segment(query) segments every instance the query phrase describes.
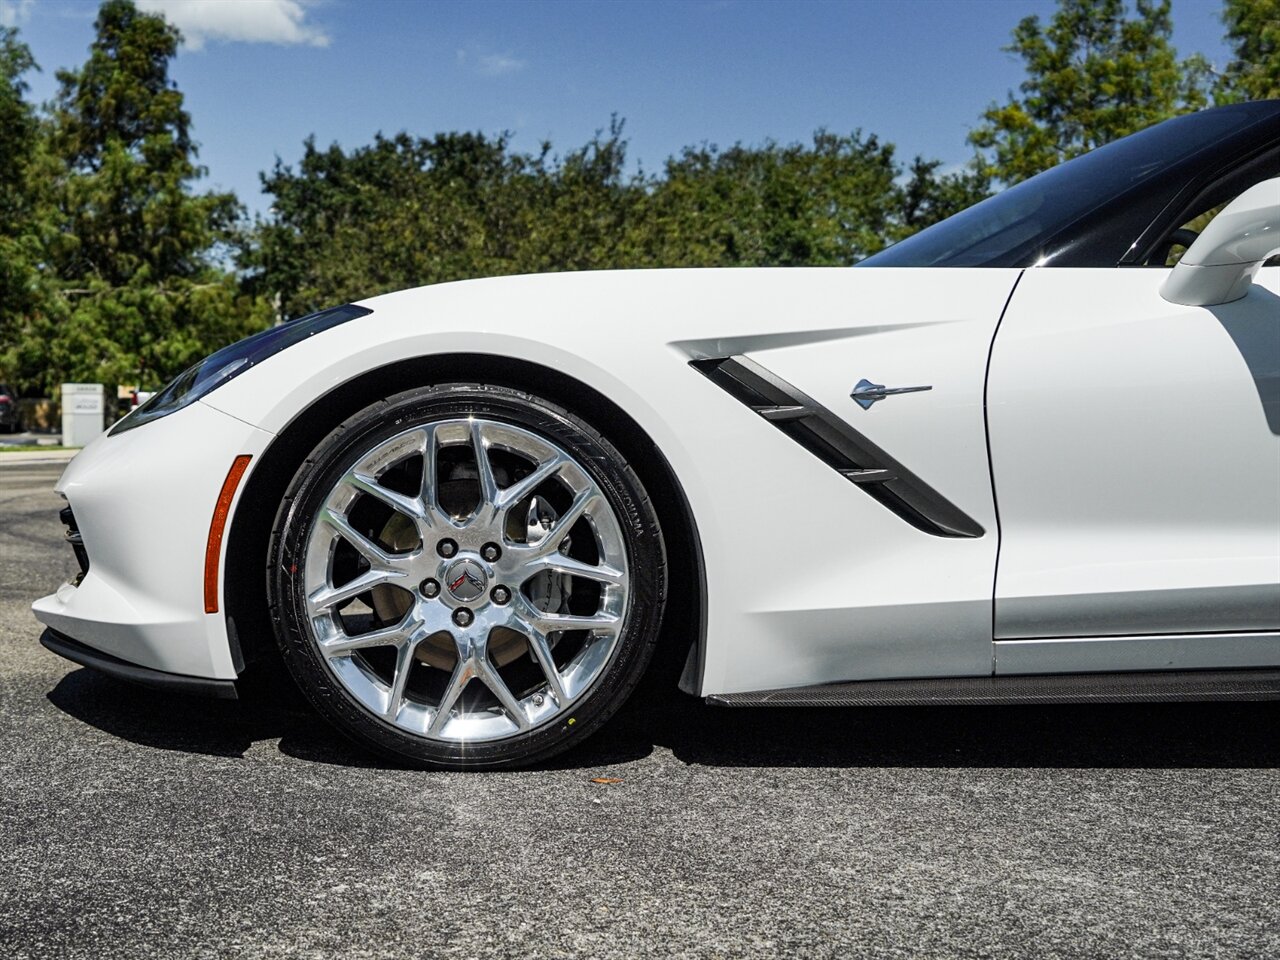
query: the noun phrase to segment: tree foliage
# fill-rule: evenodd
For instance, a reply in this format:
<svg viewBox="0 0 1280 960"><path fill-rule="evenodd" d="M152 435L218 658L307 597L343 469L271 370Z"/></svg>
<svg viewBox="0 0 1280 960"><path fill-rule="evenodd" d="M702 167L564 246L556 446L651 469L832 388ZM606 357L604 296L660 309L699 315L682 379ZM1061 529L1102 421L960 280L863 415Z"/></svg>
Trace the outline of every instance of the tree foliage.
<svg viewBox="0 0 1280 960"><path fill-rule="evenodd" d="M242 262L257 273L250 283L277 299L281 313L290 316L364 293L470 277L556 269L591 269L625 265L630 259L621 248L635 199L631 180L623 173L624 149L617 129L558 160L551 157L549 145L536 155L513 152L506 135L490 137L477 133L447 133L419 139L403 133L345 152L335 145L321 150L309 139L297 170L280 162L262 181L273 198L273 218L260 224Z"/></svg>
<svg viewBox="0 0 1280 960"><path fill-rule="evenodd" d="M39 264L40 294L21 306L4 304L7 332L0 371L5 376L50 392L62 381L82 379L155 385L168 379L215 346L243 336L266 323L269 309L241 291L237 277L221 265L232 243L240 207L233 194L194 194L192 186L202 175L181 94L169 78L168 70L181 36L159 16L140 12L127 0L108 0L99 10L88 59L81 69L58 71L58 94L38 125L32 113L22 138L29 144L22 191L28 209L23 235L29 262Z"/></svg>
<svg viewBox="0 0 1280 960"><path fill-rule="evenodd" d="M1135 14L1129 17L1125 0L1062 0L1047 26L1036 16L1025 17L1014 30L1012 44L1006 48L1023 60L1027 74L1018 96L1010 95L1005 103L990 106L969 140L984 153L983 166L1005 183L1016 183L1061 162L1180 113L1206 105L1207 65L1200 56L1180 61L1172 44L1171 0L1136 0Z"/></svg>
<svg viewBox="0 0 1280 960"><path fill-rule="evenodd" d="M899 203L900 191L895 181L900 172L892 146L858 132L845 136L819 130L808 145L767 143L760 147L737 145L722 151L712 147L689 148L667 162L665 176L646 185L645 221L640 225L644 249L653 265L700 266L740 266L849 265L884 247Z"/></svg>
<svg viewBox="0 0 1280 960"><path fill-rule="evenodd" d="M100 9L89 59L80 70L58 72L59 90L48 121L56 187L52 200L58 229L45 250L65 302L53 345L53 367L60 376L96 375L112 382L164 381L205 353L209 343L250 333L268 314L243 300L233 276L217 265L219 246L230 243L240 206L232 193L193 194L192 184L202 175L181 94L167 72L181 36L159 16L141 12L127 0L108 0Z"/></svg>
<svg viewBox="0 0 1280 960"><path fill-rule="evenodd" d="M29 48L19 40L16 29L0 26L0 227L12 228L16 219L22 215L22 203L26 194L24 180L35 140L36 122L34 111L24 98L29 88L25 76L36 67Z"/></svg>
<svg viewBox="0 0 1280 960"><path fill-rule="evenodd" d="M36 66L28 48L18 38L15 30L0 25L0 368L16 366L28 319L40 309L42 280L38 267L39 254L36 242L36 215L31 177L37 149L37 118L25 95L28 89L25 75Z"/></svg>
<svg viewBox="0 0 1280 960"><path fill-rule="evenodd" d="M1222 75L1217 98L1223 102L1280 98L1280 0L1225 0L1222 15L1226 31L1226 40L1234 56Z"/></svg>
<svg viewBox="0 0 1280 960"><path fill-rule="evenodd" d="M262 183L273 199L273 219L261 223L241 263L253 272L253 289L277 300L283 315L296 315L332 302L410 286L472 277L549 271L647 267L851 264L883 247L890 238L916 229L958 207L957 178L937 178L934 165L919 161L907 190L897 183L904 174L890 147L875 138L818 131L811 144L689 148L668 161L661 177L628 173L622 127L616 121L581 148L555 157L547 144L534 155L513 150L508 135L444 134L422 140L402 134L345 152L335 145L322 150L310 139L297 169L279 162Z"/></svg>

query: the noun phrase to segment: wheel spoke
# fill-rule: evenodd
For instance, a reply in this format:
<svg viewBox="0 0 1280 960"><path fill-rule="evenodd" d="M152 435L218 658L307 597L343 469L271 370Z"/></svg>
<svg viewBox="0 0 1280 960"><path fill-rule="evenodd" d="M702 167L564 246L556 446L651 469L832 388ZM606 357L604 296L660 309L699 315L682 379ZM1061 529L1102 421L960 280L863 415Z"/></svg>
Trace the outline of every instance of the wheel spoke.
<svg viewBox="0 0 1280 960"><path fill-rule="evenodd" d="M350 581L338 587L327 586L314 591L308 598L312 606L321 609L329 608L359 595L376 586L400 579L402 574L393 570L372 569L359 575Z"/></svg>
<svg viewBox="0 0 1280 960"><path fill-rule="evenodd" d="M427 511L421 500L398 493L383 486L374 479L352 470L344 479L351 486L380 500L392 508L416 520L425 520Z"/></svg>
<svg viewBox="0 0 1280 960"><path fill-rule="evenodd" d="M505 711L520 730L527 729L530 725L528 718L519 702L496 671L487 660L477 657L473 663L477 677L486 685L497 698Z"/></svg>
<svg viewBox="0 0 1280 960"><path fill-rule="evenodd" d="M586 616L567 615L544 613L535 609L536 616L531 619L532 625L548 633L557 631L580 630L596 630L616 627L620 621L618 616L602 613Z"/></svg>
<svg viewBox="0 0 1280 960"><path fill-rule="evenodd" d="M434 427L425 427L423 431L422 474L419 500L424 508L424 520L430 525L435 523L435 514L438 509L437 484L436 438Z"/></svg>
<svg viewBox="0 0 1280 960"><path fill-rule="evenodd" d="M590 565L562 554L557 551L531 562L527 567L529 574L545 570L549 570L560 574L581 577L605 584L620 584L626 582L626 574L607 565Z"/></svg>
<svg viewBox="0 0 1280 960"><path fill-rule="evenodd" d="M321 651L328 657L347 655L355 651L372 647L395 645L405 640L408 635L408 626L402 622L393 626L375 630L352 636L344 636L338 639L320 643Z"/></svg>
<svg viewBox="0 0 1280 960"><path fill-rule="evenodd" d="M498 504L499 492L483 436L482 422L472 419L470 428L472 444L476 461L481 497L481 513L486 507L491 509Z"/></svg>
<svg viewBox="0 0 1280 960"><path fill-rule="evenodd" d="M598 495L593 489L587 488L578 492L570 506L555 521L543 539L537 543L535 557L545 557L557 551L563 538L588 509Z"/></svg>
<svg viewBox="0 0 1280 960"><path fill-rule="evenodd" d="M427 731L428 735L438 735L442 732L450 717L450 713L464 689L475 675L470 660L460 660L455 666L447 686L429 726Z"/></svg>
<svg viewBox="0 0 1280 960"><path fill-rule="evenodd" d="M326 508L321 511L320 518L334 529L374 567L386 570L393 569L396 562L394 558L382 548L352 526L348 520L331 509Z"/></svg>
<svg viewBox="0 0 1280 960"><path fill-rule="evenodd" d="M391 685L384 714L388 719L394 720L398 714L404 699L404 693L408 678L412 670L417 642L417 638L409 638L400 644L397 650L397 656Z"/></svg>
<svg viewBox="0 0 1280 960"><path fill-rule="evenodd" d="M559 707L567 703L568 698L563 685L563 680L555 663L551 647L546 635L526 622L518 620L513 623L514 627L524 633L534 657L539 664L548 682L549 689Z"/></svg>
<svg viewBox="0 0 1280 960"><path fill-rule="evenodd" d="M500 496L499 507L504 510L519 502L531 494L544 482L557 474L567 461L563 456L556 455L551 458L540 463L530 474L503 490Z"/></svg>

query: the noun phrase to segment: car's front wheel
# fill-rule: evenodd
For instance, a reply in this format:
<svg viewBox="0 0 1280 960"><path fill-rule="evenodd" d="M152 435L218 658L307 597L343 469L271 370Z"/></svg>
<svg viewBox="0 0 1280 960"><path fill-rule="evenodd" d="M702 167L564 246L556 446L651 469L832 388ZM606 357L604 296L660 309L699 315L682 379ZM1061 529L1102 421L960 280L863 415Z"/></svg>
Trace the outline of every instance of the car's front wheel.
<svg viewBox="0 0 1280 960"><path fill-rule="evenodd" d="M476 384L449 384L405 392L365 409L335 429L300 467L280 508L272 535L270 584L273 622L286 665L313 705L342 731L375 750L414 763L459 767L494 767L534 763L565 750L598 728L622 704L644 671L655 644L665 593L665 557L658 519L639 479L607 439L571 412L525 392Z"/></svg>

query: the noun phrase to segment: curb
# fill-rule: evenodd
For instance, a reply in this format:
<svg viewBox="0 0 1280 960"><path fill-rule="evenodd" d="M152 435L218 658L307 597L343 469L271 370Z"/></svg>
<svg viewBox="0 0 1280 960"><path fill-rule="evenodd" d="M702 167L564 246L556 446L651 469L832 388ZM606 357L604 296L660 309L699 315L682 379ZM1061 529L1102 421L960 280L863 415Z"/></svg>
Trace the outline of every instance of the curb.
<svg viewBox="0 0 1280 960"><path fill-rule="evenodd" d="M68 463L80 450L64 450L41 452L35 449L30 452L14 453L0 453L0 470L7 466L27 466L46 463Z"/></svg>

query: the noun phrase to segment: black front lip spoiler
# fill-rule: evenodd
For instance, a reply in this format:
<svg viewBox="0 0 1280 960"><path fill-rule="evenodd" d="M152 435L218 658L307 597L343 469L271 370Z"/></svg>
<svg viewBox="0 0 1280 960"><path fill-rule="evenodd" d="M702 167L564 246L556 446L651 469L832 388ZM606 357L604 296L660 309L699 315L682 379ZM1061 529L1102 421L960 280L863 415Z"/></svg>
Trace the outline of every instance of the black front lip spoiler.
<svg viewBox="0 0 1280 960"><path fill-rule="evenodd" d="M148 687L182 693L224 699L238 699L235 682L230 680L217 680L170 673L134 664L92 648L48 627L40 638L40 643L48 650L75 663L92 668L113 677Z"/></svg>

